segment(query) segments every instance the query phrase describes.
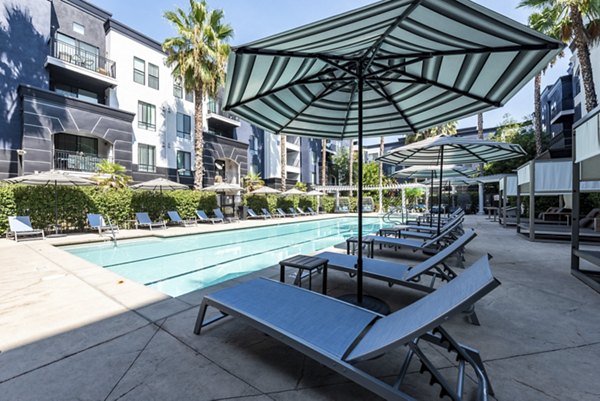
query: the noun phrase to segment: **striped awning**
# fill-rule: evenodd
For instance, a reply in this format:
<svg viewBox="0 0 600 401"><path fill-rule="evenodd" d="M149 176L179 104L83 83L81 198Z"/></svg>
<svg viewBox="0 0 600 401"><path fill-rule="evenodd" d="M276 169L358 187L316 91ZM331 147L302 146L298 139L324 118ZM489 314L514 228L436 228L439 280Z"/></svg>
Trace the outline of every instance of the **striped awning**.
<svg viewBox="0 0 600 401"><path fill-rule="evenodd" d="M462 164L485 163L525 156L527 155L520 145L479 139L474 138L439 135L398 148L385 155L381 156L378 160L388 164L397 165L417 165L426 166L434 164Z"/></svg>
<svg viewBox="0 0 600 401"><path fill-rule="evenodd" d="M434 165L428 166L411 166L396 172L392 176L410 178L426 178L424 179L438 178L440 170L440 166ZM443 176L444 178L455 177L470 178L477 174L478 170L457 165L444 165L442 169Z"/></svg>
<svg viewBox="0 0 600 401"><path fill-rule="evenodd" d="M505 104L510 98L548 64L563 49L563 44L468 0L385 0L352 11L241 46L235 49L229 59L225 99L225 108L270 132L312 137L335 138L357 137L359 133L359 85L363 87L363 136L410 134L448 121L465 117Z"/></svg>

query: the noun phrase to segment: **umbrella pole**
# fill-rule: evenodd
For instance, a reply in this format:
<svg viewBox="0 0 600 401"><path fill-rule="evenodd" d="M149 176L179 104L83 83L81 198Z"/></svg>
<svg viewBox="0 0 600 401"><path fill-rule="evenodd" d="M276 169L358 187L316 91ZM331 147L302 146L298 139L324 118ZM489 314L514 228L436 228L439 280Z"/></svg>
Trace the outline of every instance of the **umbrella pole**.
<svg viewBox="0 0 600 401"><path fill-rule="evenodd" d="M358 218L357 259L357 302L359 305L363 303L363 245L362 241L363 231L362 217L363 215L362 204L363 196L362 192L363 176L363 92L363 88L364 80L362 68L362 64L360 64L358 70L358 139L358 195L357 199L358 207Z"/></svg>
<svg viewBox="0 0 600 401"><path fill-rule="evenodd" d="M442 193L443 189L442 186L443 174L444 152L444 146L441 146L440 161L439 187L438 194L439 198L438 205L438 212L437 231L437 235L439 236L441 229L441 213L442 197Z"/></svg>
<svg viewBox="0 0 600 401"><path fill-rule="evenodd" d="M435 171L431 170L430 185L430 206L429 204L430 210L430 227L434 226L433 225L433 214L432 216L433 208L433 200L434 188L433 184L434 176L434 172Z"/></svg>

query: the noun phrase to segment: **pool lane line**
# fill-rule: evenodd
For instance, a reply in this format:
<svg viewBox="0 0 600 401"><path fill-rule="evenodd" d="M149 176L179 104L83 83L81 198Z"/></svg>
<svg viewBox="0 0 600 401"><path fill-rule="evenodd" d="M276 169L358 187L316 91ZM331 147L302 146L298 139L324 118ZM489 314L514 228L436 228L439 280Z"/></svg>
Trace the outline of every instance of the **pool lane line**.
<svg viewBox="0 0 600 401"><path fill-rule="evenodd" d="M223 244L219 244L203 247L189 249L182 251L174 252L166 254L139 259L104 265L101 267L108 268L119 266L163 258L193 252L212 249L227 246L237 245L251 242L261 240L282 237L314 231L315 228L312 229L304 230L288 233L244 240ZM319 227L319 229L323 229L335 227L336 224ZM327 238L328 236L322 237Z"/></svg>
<svg viewBox="0 0 600 401"><path fill-rule="evenodd" d="M290 247L291 245L279 246L281 247L273 248L268 250L242 256L225 261L189 271L175 275L150 282L144 283L144 285L148 286L156 284L188 275L210 269L214 268L220 265L238 261L242 259L261 255L268 252L272 252L284 249ZM314 239L310 239L305 241L299 242L293 245L299 245L309 243L314 241ZM330 235L323 237L318 238L323 239L337 235L339 235L339 233ZM351 233L353 230L348 230L343 233Z"/></svg>

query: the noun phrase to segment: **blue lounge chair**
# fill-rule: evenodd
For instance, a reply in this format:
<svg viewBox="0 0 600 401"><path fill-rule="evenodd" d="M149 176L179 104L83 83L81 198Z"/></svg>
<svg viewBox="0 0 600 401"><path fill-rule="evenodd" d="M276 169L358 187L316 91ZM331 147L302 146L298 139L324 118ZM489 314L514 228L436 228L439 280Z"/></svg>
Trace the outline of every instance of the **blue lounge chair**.
<svg viewBox="0 0 600 401"><path fill-rule="evenodd" d="M197 226L197 221L194 219L182 219L178 212L176 211L168 211L167 213L169 218L172 223L186 227L193 226Z"/></svg>
<svg viewBox="0 0 600 401"><path fill-rule="evenodd" d="M224 220L221 218L209 218L203 210L196 210L196 214L198 218L197 222L204 223L209 223L213 224L218 223L224 223Z"/></svg>
<svg viewBox="0 0 600 401"><path fill-rule="evenodd" d="M149 217L148 213L144 212L136 212L136 229L141 227L149 228L151 231L154 228L159 228L166 229L166 223L163 221L153 222Z"/></svg>
<svg viewBox="0 0 600 401"><path fill-rule="evenodd" d="M269 218L278 217L282 217L277 215L273 216L266 208L262 208L261 210L263 214L264 215L268 217Z"/></svg>
<svg viewBox="0 0 600 401"><path fill-rule="evenodd" d="M246 218L251 219L261 219L265 220L270 217L263 214L264 215L259 215L254 212L253 209L249 208L247 209L248 217Z"/></svg>
<svg viewBox="0 0 600 401"><path fill-rule="evenodd" d="M415 400L403 391L401 387L412 359L416 358L421 364L421 371L429 374L427 378L431 385L438 384L442 387L441 395L449 395L452 400L462 400L466 365L470 365L475 373L472 377L477 386L477 400L486 401L493 392L484 366L478 351L460 344L441 326L447 319L461 312L498 286L499 282L492 276L487 258L483 256L471 267L442 287L411 304L387 316L305 289L263 278L250 281L206 295L201 304L194 330L199 335L202 328L228 316L239 318L254 328L269 335L270 341L280 341L333 370L387 400ZM407 347L408 351L394 383L389 384L366 370L369 366L356 363L382 356L401 347ZM457 361L458 378L454 387L434 364L427 354L439 355L436 351L438 346L444 353L451 352ZM216 309L222 313L204 322L208 306ZM437 395L423 395L424 399L434 399ZM421 347L425 342L429 347ZM398 353L394 353L393 358L397 358Z"/></svg>
<svg viewBox="0 0 600 401"><path fill-rule="evenodd" d="M280 218L281 217L293 217L293 215L288 214L290 213L286 213L280 208L276 208L276 211Z"/></svg>
<svg viewBox="0 0 600 401"><path fill-rule="evenodd" d="M217 209L213 209L213 212L216 217L216 218L232 223L230 222L238 221L239 223L239 219L236 217L225 217L220 208L215 208Z"/></svg>
<svg viewBox="0 0 600 401"><path fill-rule="evenodd" d="M287 214L292 217L297 217L298 215L298 214L293 207L289 207L291 208L288 208L289 213Z"/></svg>
<svg viewBox="0 0 600 401"><path fill-rule="evenodd" d="M45 239L44 232L43 230L35 229L32 226L29 216L8 216L9 227L9 231L6 232L6 239L13 237L17 243L20 237L26 237L41 236L42 239Z"/></svg>
<svg viewBox="0 0 600 401"><path fill-rule="evenodd" d="M87 220L90 227L94 230L98 230L99 235L102 236L104 232L109 232L113 234L119 231L119 227L115 225L111 224L109 219L108 224L101 214L97 214L87 213Z"/></svg>
<svg viewBox="0 0 600 401"><path fill-rule="evenodd" d="M307 207L307 209L310 213L312 215L317 215L318 213L314 211L311 207Z"/></svg>
<svg viewBox="0 0 600 401"><path fill-rule="evenodd" d="M296 207L296 211L301 215L303 216L307 216L311 214L311 213L306 212L299 207Z"/></svg>

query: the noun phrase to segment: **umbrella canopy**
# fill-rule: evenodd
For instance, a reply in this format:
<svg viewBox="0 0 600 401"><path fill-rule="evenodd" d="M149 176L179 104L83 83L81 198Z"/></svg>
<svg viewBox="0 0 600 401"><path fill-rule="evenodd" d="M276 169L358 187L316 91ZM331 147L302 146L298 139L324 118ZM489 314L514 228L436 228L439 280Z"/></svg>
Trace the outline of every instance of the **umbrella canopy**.
<svg viewBox="0 0 600 401"><path fill-rule="evenodd" d="M45 172L22 176L17 177L5 180L7 182L15 184L38 185L54 185L55 209L55 234L58 235L59 226L58 219L58 193L57 186L88 186L97 185L97 183L88 179L63 172L51 170Z"/></svg>
<svg viewBox="0 0 600 401"><path fill-rule="evenodd" d="M208 187L202 188L202 191L207 191L221 193L234 193L245 190L243 188L237 184L227 183L222 183L224 182L220 183L217 183L213 185Z"/></svg>
<svg viewBox="0 0 600 401"><path fill-rule="evenodd" d="M271 132L325 138L358 137L358 187L362 186L363 136L411 134L423 129L502 105L562 51L564 44L467 0L385 0L352 11L241 46L235 49L229 58L224 108ZM357 302L362 304L362 208L358 209ZM362 191L358 190L358 204L362 204Z"/></svg>
<svg viewBox="0 0 600 401"><path fill-rule="evenodd" d="M282 193L282 195L286 196L301 195L307 195L307 193L296 188L292 188Z"/></svg>
<svg viewBox="0 0 600 401"><path fill-rule="evenodd" d="M485 163L525 156L527 155L520 145L483 140L475 138L465 138L450 136L440 135L398 148L385 155L381 156L378 160L385 163L398 165L402 164L413 165L423 165L428 166L435 163L439 166L439 202L441 211L442 183L444 176L444 163L458 164ZM438 213L438 235L441 227L441 213Z"/></svg>
<svg viewBox="0 0 600 401"><path fill-rule="evenodd" d="M251 192L250 193L250 194L255 195L259 195L278 194L282 192L278 190L267 186L263 186L263 187L257 189Z"/></svg>
<svg viewBox="0 0 600 401"><path fill-rule="evenodd" d="M159 190L161 193L164 189L165 191L182 190L186 190L190 188L186 185L179 183L163 178L158 178L152 180L133 185L130 187L134 189L153 190Z"/></svg>
<svg viewBox="0 0 600 401"><path fill-rule="evenodd" d="M325 194L321 192L316 190L313 190L306 193L304 194L307 196L318 196L316 197L324 196Z"/></svg>
<svg viewBox="0 0 600 401"><path fill-rule="evenodd" d="M424 178L428 179L437 178L440 168L439 166L432 165L428 166L412 166L396 172L392 176L399 176L407 178ZM471 177L479 172L477 170L457 165L445 165L443 168L443 173L444 177Z"/></svg>

